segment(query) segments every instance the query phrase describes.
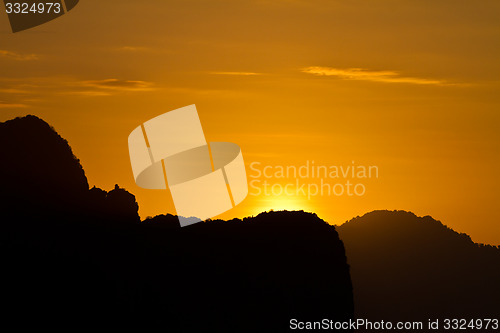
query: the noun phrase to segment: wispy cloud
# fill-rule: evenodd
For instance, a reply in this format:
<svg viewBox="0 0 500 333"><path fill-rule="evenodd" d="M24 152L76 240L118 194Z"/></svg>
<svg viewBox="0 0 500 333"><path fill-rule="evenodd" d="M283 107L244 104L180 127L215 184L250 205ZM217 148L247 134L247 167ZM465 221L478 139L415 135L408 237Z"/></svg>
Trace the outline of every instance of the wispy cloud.
<svg viewBox="0 0 500 333"><path fill-rule="evenodd" d="M219 75L229 75L246 76L251 76L262 75L262 73L250 72L234 72L228 71L226 72L210 72L210 74Z"/></svg>
<svg viewBox="0 0 500 333"><path fill-rule="evenodd" d="M153 83L144 81L125 80L113 79L105 79L103 80L99 80L83 81L81 86L108 91L149 91L154 90Z"/></svg>
<svg viewBox="0 0 500 333"><path fill-rule="evenodd" d="M21 89L13 88L0 88L0 93L13 94L28 94L29 92L29 91Z"/></svg>
<svg viewBox="0 0 500 333"><path fill-rule="evenodd" d="M444 85L447 83L442 80L423 78L413 77L406 77L395 71L376 71L359 68L351 68L343 69L327 67L307 67L300 70L305 73L321 76L332 76L348 80L354 80L378 82L391 83L404 83L424 85Z"/></svg>
<svg viewBox="0 0 500 333"><path fill-rule="evenodd" d="M80 91L70 91L64 92L61 94L70 95L87 96L92 97L109 96L113 94L110 92L101 91L97 90L82 90Z"/></svg>
<svg viewBox="0 0 500 333"><path fill-rule="evenodd" d="M27 107L33 103L41 103L58 95L64 95L88 97L95 97L110 96L130 92L144 92L158 90L154 83L150 82L134 80L107 79L93 80L80 80L75 78L61 77L33 77L11 80L7 80L0 78L0 108L18 108ZM9 102L1 102L8 100Z"/></svg>
<svg viewBox="0 0 500 333"><path fill-rule="evenodd" d="M117 49L121 51L132 52L139 52L148 51L151 49L147 47L137 46L122 46L124 47L120 47Z"/></svg>
<svg viewBox="0 0 500 333"><path fill-rule="evenodd" d="M35 54L23 54L11 51L5 50L0 50L0 57L6 58L19 61L26 61L37 60L38 56Z"/></svg>
<svg viewBox="0 0 500 333"><path fill-rule="evenodd" d="M26 104L16 103L11 103L0 101L0 109L11 108L24 108L28 106Z"/></svg>

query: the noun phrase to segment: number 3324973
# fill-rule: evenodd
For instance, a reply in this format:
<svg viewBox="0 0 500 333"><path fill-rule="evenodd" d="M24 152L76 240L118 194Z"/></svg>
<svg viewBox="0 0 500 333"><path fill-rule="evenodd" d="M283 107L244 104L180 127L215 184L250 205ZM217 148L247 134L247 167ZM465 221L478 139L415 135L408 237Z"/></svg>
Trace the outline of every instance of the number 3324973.
<svg viewBox="0 0 500 333"><path fill-rule="evenodd" d="M62 9L61 7L61 3L53 3L49 2L43 3L44 2L30 4L26 3L11 3L7 2L5 5L7 14L46 14L53 13L57 14L61 13Z"/></svg>

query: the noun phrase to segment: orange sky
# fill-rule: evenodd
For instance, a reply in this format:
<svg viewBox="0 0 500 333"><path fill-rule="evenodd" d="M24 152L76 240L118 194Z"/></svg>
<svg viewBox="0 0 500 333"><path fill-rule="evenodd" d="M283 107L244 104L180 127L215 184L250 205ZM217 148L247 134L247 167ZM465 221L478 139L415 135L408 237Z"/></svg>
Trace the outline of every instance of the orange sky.
<svg viewBox="0 0 500 333"><path fill-rule="evenodd" d="M70 143L83 165L90 183L109 190L116 182L136 195L142 217L175 211L166 192L140 189L135 185L129 162L127 139L129 132L145 121L167 111L196 103L207 140L233 142L241 145L249 177L256 174L248 167L257 161L262 166L300 166L309 161L328 166L373 165L379 168L379 178L355 181L365 184L366 192L363 196L303 195L250 195L236 208L224 214L222 218L240 217L268 209L303 209L316 212L333 225L375 209L405 209L420 215L430 215L458 231L468 233L477 242L500 244L499 176L500 162L500 61L500 3L496 0L476 2L440 1L330 1L272 0L250 1L179 1L85 0L68 14L42 26L12 35L5 13L0 18L0 121L27 114L36 114L54 126ZM273 177L268 183L285 185L296 180ZM307 183L318 183L319 179L301 179ZM334 183L346 181L328 179Z"/></svg>

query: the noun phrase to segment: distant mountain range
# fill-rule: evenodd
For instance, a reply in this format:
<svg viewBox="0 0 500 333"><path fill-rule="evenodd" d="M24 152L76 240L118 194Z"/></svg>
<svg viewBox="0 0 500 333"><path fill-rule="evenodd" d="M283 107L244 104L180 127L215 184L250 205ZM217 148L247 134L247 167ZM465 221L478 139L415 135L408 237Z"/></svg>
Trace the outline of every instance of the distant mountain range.
<svg viewBox="0 0 500 333"><path fill-rule="evenodd" d="M390 321L444 318L498 318L500 314L500 248L474 244L468 235L457 233L430 217L419 217L405 211L374 211L334 228L310 212L263 212L255 217L226 221L214 220L181 229L176 216L162 215L140 221L135 196L117 185L110 191L89 187L83 168L66 141L44 121L32 115L0 123L0 212L2 216L1 250L5 281L2 286L3 321L27 329L46 327L73 330L79 328L159 330L169 332L288 332L290 320L317 321L324 319L343 321L355 318Z"/></svg>
<svg viewBox="0 0 500 333"><path fill-rule="evenodd" d="M345 245L354 289L355 309L356 317L377 319L410 320L414 319L423 320L438 318L456 318L461 319L500 318L500 251L498 247L475 244L468 235L457 233L429 216L419 217L412 213L403 211L374 211L363 216L355 218L336 228Z"/></svg>

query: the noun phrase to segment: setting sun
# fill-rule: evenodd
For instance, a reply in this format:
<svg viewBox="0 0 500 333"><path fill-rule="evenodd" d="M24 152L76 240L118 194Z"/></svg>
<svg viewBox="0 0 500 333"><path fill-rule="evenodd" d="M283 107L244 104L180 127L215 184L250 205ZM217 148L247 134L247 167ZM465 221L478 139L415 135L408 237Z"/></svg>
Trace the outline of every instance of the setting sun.
<svg viewBox="0 0 500 333"><path fill-rule="evenodd" d="M310 212L314 212L310 204L307 200L302 200L298 198L291 198L284 195L282 196L265 198L260 198L257 200L255 208L251 211L250 215L256 215L261 212L273 210L276 211L286 210L291 211L298 211L302 210Z"/></svg>

